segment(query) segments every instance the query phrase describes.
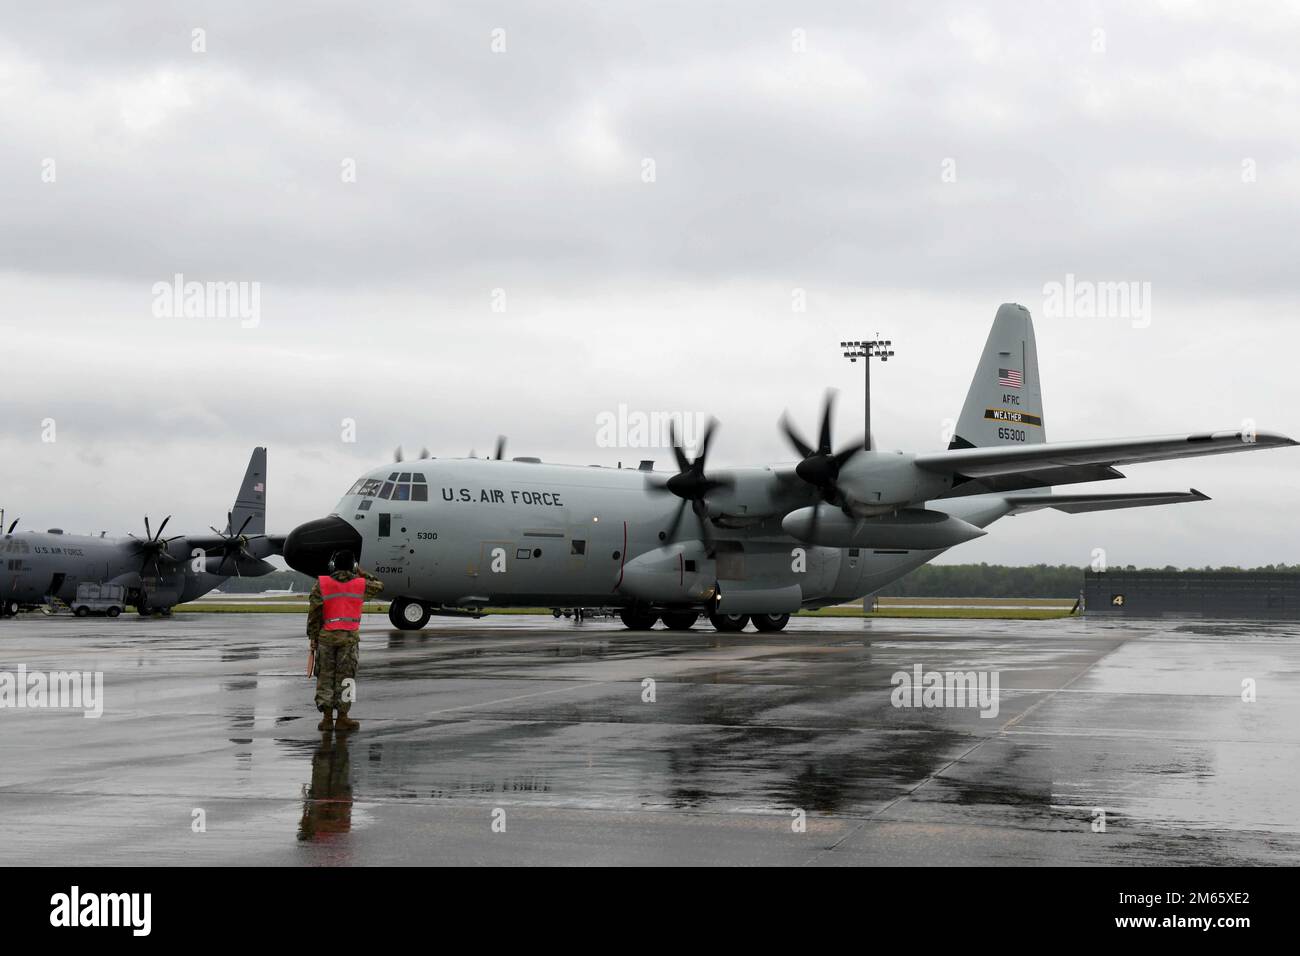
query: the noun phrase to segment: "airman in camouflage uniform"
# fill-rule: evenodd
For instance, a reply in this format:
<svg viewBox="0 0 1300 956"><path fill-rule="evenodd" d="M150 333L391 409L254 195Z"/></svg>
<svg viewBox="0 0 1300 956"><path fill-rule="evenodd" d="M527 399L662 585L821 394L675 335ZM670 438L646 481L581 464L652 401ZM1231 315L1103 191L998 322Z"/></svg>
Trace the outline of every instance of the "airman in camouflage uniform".
<svg viewBox="0 0 1300 956"><path fill-rule="evenodd" d="M317 728L322 731L337 729L347 731L358 729L360 723L349 718L350 701L342 700L344 680L355 679L358 663L359 633L355 630L325 630L324 604L319 581L310 593L307 626L307 635L315 650L315 665L317 680L315 703L324 716ZM348 582L359 576L365 578L364 600L370 600L383 590L383 583L372 574L356 568L351 554L337 555L334 561L336 568L330 575L335 581ZM333 712L337 707L338 719L334 719Z"/></svg>

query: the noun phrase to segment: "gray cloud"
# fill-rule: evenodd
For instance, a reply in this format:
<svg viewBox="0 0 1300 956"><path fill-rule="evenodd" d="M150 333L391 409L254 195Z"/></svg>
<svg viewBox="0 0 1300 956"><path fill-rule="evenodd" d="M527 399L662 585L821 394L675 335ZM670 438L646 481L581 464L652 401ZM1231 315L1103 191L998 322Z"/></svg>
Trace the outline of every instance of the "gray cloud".
<svg viewBox="0 0 1300 956"><path fill-rule="evenodd" d="M1292 359L1297 304L1293 232L1300 210L1298 14L1286 4L1039 7L858 4L657 4L650 8L530 3L280 7L213 3L141 9L6 7L0 50L0 199L7 216L0 247L5 416L0 423L2 503L68 526L98 527L175 487L139 477L183 473L185 493L168 506L201 528L223 512L251 444L270 443L280 519L288 524L328 510L352 476L400 444L448 455L487 449L503 430L517 453L580 461L635 460L642 452L595 447L594 416L624 403L634 408L716 413L723 421L718 460L738 463L786 457L773 424L784 406L810 423L825 384L844 387L843 438L858 430L858 373L833 354L833 342L879 330L899 343L899 358L877 382L878 434L892 446L935 447L945 418L955 415L996 304L1019 299L1036 312L1051 438L1175 431L1255 418L1261 426L1300 432ZM1282 452L1249 459L1132 468L1142 487L1204 485L1214 504L1118 517L1016 519L953 557L1084 561L1100 535L1154 563L1292 559L1260 499L1294 510L1297 463ZM150 288L173 276L262 283L262 323L155 318ZM1043 309L1043 285L1066 277L1152 283L1153 323L1052 318ZM57 419L60 442L42 447L39 422ZM339 445L341 419L358 421L358 443ZM189 52L194 27L206 29L208 53ZM507 53L490 52L490 30L506 29ZM340 181L343 159L357 160L357 183ZM808 312L791 313L793 289L806 291ZM508 311L491 311L492 289L506 291ZM792 30L806 31L807 52L792 52ZM56 161L57 181L41 182L44 159ZM656 182L641 181L643 159L655 160Z"/></svg>

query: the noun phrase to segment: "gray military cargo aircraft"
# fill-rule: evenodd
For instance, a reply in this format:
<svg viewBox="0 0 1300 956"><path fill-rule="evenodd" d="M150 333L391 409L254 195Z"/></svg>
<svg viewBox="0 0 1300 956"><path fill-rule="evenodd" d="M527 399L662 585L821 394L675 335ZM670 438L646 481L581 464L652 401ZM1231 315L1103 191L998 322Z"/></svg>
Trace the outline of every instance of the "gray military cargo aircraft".
<svg viewBox="0 0 1300 956"><path fill-rule="evenodd" d="M223 533L211 527L212 534L163 536L170 516L153 529L146 515L144 538L72 535L55 528L45 532L15 532L15 520L0 540L0 616L11 617L21 609L59 600L79 610L77 591L84 585L122 585L126 590L126 603L134 606L143 617L155 612L169 616L173 605L198 598L232 576L259 576L277 569L262 558L280 553L285 536L265 535L266 449L258 446L253 452Z"/></svg>
<svg viewBox="0 0 1300 956"><path fill-rule="evenodd" d="M346 548L364 559L394 596L389 615L396 628L419 629L433 613L475 613L488 606L616 607L628 628L649 629L660 618L670 629L689 629L704 612L719 631L741 631L751 620L760 631L780 630L794 611L842 603L870 594L954 546L980 536L998 518L1046 508L1075 513L1208 500L1197 492L1055 493L1052 486L1121 478L1117 465L1254 450L1298 444L1281 434L1236 430L1167 436L1047 443L1033 329L1028 310L1008 303L998 310L948 449L921 453L832 446L829 394L815 446L783 418L783 430L801 459L794 463L711 471L706 467L712 422L693 461L675 446L678 473L544 464L534 459L505 460L499 444L496 459L429 459L376 468L355 482L330 516L303 524L289 534L282 553L291 567L308 574L323 574L332 555Z"/></svg>

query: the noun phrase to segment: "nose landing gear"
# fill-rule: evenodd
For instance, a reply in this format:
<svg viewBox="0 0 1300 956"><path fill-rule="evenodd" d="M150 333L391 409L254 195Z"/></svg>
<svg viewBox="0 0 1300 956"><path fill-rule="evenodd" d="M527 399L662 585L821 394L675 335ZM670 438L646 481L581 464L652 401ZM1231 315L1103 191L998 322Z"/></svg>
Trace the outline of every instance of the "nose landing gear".
<svg viewBox="0 0 1300 956"><path fill-rule="evenodd" d="M402 630L418 630L423 628L427 623L430 617L430 609L425 603L401 597L397 597L391 602L389 610L390 620L394 626Z"/></svg>

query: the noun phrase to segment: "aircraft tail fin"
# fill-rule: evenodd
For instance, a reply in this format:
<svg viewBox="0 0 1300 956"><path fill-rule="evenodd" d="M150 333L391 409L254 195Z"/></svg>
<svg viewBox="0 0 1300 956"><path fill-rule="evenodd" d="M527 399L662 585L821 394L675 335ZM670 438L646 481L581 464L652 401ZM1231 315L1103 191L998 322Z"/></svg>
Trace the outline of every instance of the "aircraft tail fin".
<svg viewBox="0 0 1300 956"><path fill-rule="evenodd" d="M1046 441L1034 329L1029 311L1018 304L1007 303L999 307L950 443L949 449L1011 445L1040 444Z"/></svg>
<svg viewBox="0 0 1300 956"><path fill-rule="evenodd" d="M256 447L252 452L245 475L230 513L229 525L226 530L228 534L241 533L248 535L265 533L266 478L267 472L266 447Z"/></svg>

